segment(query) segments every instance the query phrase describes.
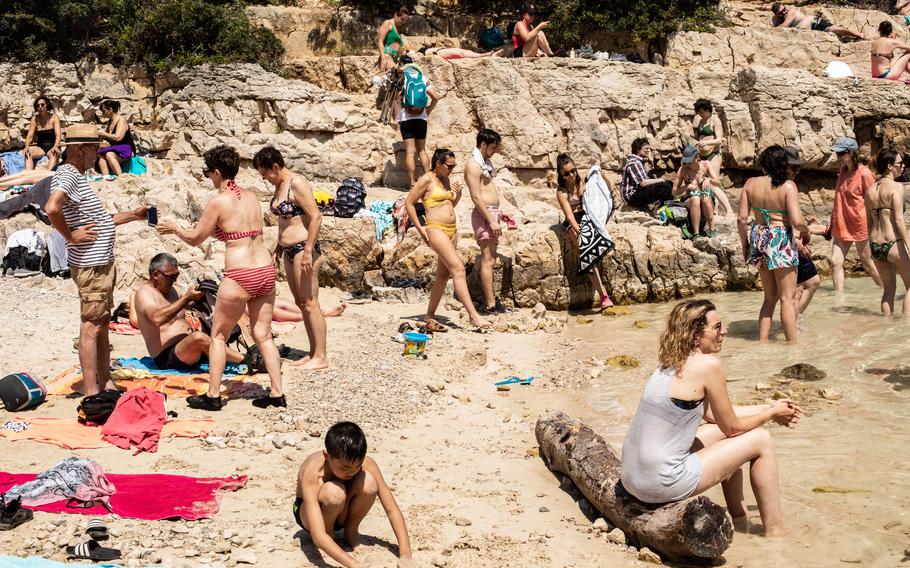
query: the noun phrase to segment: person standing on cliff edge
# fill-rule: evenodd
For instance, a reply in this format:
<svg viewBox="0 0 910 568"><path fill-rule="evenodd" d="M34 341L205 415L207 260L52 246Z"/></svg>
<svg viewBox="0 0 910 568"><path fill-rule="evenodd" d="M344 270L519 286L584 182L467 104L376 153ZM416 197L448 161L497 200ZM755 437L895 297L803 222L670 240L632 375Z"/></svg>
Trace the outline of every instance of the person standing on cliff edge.
<svg viewBox="0 0 910 568"><path fill-rule="evenodd" d="M481 266L480 275L485 302L479 311L484 315L494 314L498 308L493 286L493 270L496 259L497 249L502 231L500 223L500 196L494 182L496 170L491 161L492 156L500 149L501 137L496 131L484 128L477 133L476 146L472 153L472 159L468 160L464 173L464 179L475 207L472 214L472 223L475 239L481 251Z"/></svg>

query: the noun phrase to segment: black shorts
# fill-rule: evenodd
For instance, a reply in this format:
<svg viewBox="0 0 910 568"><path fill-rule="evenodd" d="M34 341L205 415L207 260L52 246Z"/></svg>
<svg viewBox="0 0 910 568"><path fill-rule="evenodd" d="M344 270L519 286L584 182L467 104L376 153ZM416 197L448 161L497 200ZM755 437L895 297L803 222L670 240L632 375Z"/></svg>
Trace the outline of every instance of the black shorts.
<svg viewBox="0 0 910 568"><path fill-rule="evenodd" d="M403 140L413 139L420 140L425 140L427 136L428 122L422 119L411 119L397 123Z"/></svg>
<svg viewBox="0 0 910 568"><path fill-rule="evenodd" d="M296 497L293 506L293 512L295 520L300 527L306 532L310 535L310 531L304 525L301 519L301 507L304 500L300 497ZM336 523L335 530L339 530L343 528Z"/></svg>
<svg viewBox="0 0 910 568"><path fill-rule="evenodd" d="M824 32L828 30L833 24L829 21L824 18L818 17L813 21L811 26L811 30Z"/></svg>
<svg viewBox="0 0 910 568"><path fill-rule="evenodd" d="M206 354L201 354L200 358L194 363L188 364L179 359L175 351L177 344L190 334L184 334L177 337L171 346L167 347L158 355L154 357L155 364L159 369L164 370L168 369L185 371L194 369L199 365L208 361Z"/></svg>
<svg viewBox="0 0 910 568"><path fill-rule="evenodd" d="M797 276L797 284L801 284L809 280L818 275L817 269L810 257L799 255L799 262Z"/></svg>

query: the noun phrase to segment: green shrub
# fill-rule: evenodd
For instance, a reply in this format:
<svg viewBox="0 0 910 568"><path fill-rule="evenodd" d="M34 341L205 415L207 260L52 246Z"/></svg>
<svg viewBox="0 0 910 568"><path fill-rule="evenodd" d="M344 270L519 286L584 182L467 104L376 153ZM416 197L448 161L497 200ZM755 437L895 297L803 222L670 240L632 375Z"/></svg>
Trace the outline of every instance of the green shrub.
<svg viewBox="0 0 910 568"><path fill-rule="evenodd" d="M23 0L15 2L0 0L0 7L9 7L9 16L0 19L0 54L4 59L21 61L49 59L71 62L87 56L95 56L101 61L124 65L138 64L153 73L177 66L205 63L255 62L272 71L280 69L283 46L270 30L251 24L243 9L248 2L232 0ZM273 0L273 4L291 0Z"/></svg>

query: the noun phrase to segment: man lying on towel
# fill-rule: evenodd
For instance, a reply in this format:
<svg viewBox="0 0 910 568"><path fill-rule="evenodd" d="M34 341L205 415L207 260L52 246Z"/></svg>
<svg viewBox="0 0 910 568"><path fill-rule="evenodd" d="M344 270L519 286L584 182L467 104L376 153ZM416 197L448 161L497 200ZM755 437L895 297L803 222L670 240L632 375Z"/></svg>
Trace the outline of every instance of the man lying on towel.
<svg viewBox="0 0 910 568"><path fill-rule="evenodd" d="M186 306L203 297L204 293L191 286L182 296L174 285L179 275L176 258L166 253L158 253L151 261L149 267L149 282L138 289L135 294L135 305L139 328L150 354L160 369L190 370L207 361L212 339L201 331L194 331L185 318ZM244 358L239 352L226 347L227 362L242 363Z"/></svg>

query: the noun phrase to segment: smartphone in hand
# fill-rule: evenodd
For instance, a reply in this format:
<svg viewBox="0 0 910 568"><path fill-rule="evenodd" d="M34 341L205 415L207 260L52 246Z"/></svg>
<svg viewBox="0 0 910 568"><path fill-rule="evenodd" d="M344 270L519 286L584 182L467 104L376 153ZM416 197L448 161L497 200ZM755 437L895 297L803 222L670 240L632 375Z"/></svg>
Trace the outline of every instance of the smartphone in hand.
<svg viewBox="0 0 910 568"><path fill-rule="evenodd" d="M156 226L158 223L157 207L153 206L147 209L147 221L150 226Z"/></svg>

